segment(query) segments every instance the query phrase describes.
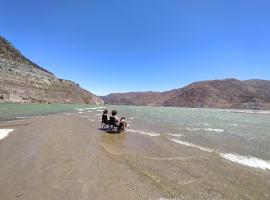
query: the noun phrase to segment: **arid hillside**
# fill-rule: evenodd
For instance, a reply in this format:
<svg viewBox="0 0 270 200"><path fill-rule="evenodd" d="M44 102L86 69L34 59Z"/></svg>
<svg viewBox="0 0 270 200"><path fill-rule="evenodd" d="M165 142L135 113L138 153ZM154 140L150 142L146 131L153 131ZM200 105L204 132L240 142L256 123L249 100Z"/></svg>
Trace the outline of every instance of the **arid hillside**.
<svg viewBox="0 0 270 200"><path fill-rule="evenodd" d="M103 102L100 98L84 89L72 81L60 79L50 72L34 63L22 55L12 44L2 37L0 35L0 103L63 103L86 104L102 104Z"/></svg>
<svg viewBox="0 0 270 200"><path fill-rule="evenodd" d="M250 109L270 109L270 81L262 80L249 80L243 81L235 79L227 79L223 80L216 80L195 82L187 86L182 88L164 92L142 92L120 93L114 93L101 97L106 104L143 105L165 106L174 107L196 107L219 108L227 108Z"/></svg>

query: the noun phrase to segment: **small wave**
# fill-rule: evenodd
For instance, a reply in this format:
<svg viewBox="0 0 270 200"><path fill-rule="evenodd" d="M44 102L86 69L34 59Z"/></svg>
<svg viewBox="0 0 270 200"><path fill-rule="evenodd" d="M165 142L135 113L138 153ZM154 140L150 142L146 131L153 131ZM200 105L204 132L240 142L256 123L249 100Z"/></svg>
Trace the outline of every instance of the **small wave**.
<svg viewBox="0 0 270 200"><path fill-rule="evenodd" d="M252 114L261 114L270 115L270 111L255 110L234 110L232 111L228 111L228 112L233 113L237 113Z"/></svg>
<svg viewBox="0 0 270 200"><path fill-rule="evenodd" d="M104 109L108 107L106 107L96 107L99 109Z"/></svg>
<svg viewBox="0 0 270 200"><path fill-rule="evenodd" d="M80 112L84 111L86 109L76 108L74 109Z"/></svg>
<svg viewBox="0 0 270 200"><path fill-rule="evenodd" d="M185 146L196 148L206 152L214 152L214 150L203 147L189 142L179 140L175 139L170 139L170 140L179 144L181 144Z"/></svg>
<svg viewBox="0 0 270 200"><path fill-rule="evenodd" d="M224 124L227 126L240 126L237 124Z"/></svg>
<svg viewBox="0 0 270 200"><path fill-rule="evenodd" d="M208 125L210 124L206 123L199 123L199 125L209 126Z"/></svg>
<svg viewBox="0 0 270 200"><path fill-rule="evenodd" d="M93 119L88 119L89 121L94 122L96 121Z"/></svg>
<svg viewBox="0 0 270 200"><path fill-rule="evenodd" d="M168 133L169 136L178 137L182 137L183 135L182 134L178 134Z"/></svg>
<svg viewBox="0 0 270 200"><path fill-rule="evenodd" d="M96 110L96 112L103 112L103 110Z"/></svg>
<svg viewBox="0 0 270 200"><path fill-rule="evenodd" d="M14 117L17 119L23 119L34 118L32 117L23 116L21 117Z"/></svg>
<svg viewBox="0 0 270 200"><path fill-rule="evenodd" d="M202 129L200 128L195 128L188 127L184 128L180 128L180 130L194 131L200 131Z"/></svg>
<svg viewBox="0 0 270 200"><path fill-rule="evenodd" d="M84 108L87 110L95 110L99 108L97 107L92 107L88 108Z"/></svg>
<svg viewBox="0 0 270 200"><path fill-rule="evenodd" d="M183 129L179 129L181 130L194 131L202 131L217 132L224 132L224 130L223 129L219 129L207 128L197 128L187 127Z"/></svg>
<svg viewBox="0 0 270 200"><path fill-rule="evenodd" d="M27 116L15 117L15 119L27 119L38 118L42 118L46 116L38 115L40 116ZM52 116L54 115L49 115Z"/></svg>
<svg viewBox="0 0 270 200"><path fill-rule="evenodd" d="M202 130L204 130L204 131L217 132L224 132L224 130L222 129L214 129L210 128L206 128Z"/></svg>
<svg viewBox="0 0 270 200"><path fill-rule="evenodd" d="M232 123L233 124L225 124L225 126L229 126L240 127L247 127L247 125L244 125Z"/></svg>
<svg viewBox="0 0 270 200"><path fill-rule="evenodd" d="M108 107L89 107L84 109L89 110L91 110L104 109ZM103 111L104 110L102 110L102 111Z"/></svg>
<svg viewBox="0 0 270 200"><path fill-rule="evenodd" d="M12 129L0 129L0 140L8 136L8 134L12 131L14 130Z"/></svg>
<svg viewBox="0 0 270 200"><path fill-rule="evenodd" d="M97 116L101 116L103 114L96 114Z"/></svg>
<svg viewBox="0 0 270 200"><path fill-rule="evenodd" d="M228 153L220 153L219 155L224 158L233 162L235 162L239 164L244 165L255 168L265 169L269 169L270 171L270 162L268 161L263 160L255 157L245 156L240 155L236 154Z"/></svg>
<svg viewBox="0 0 270 200"><path fill-rule="evenodd" d="M265 169L269 169L270 171L270 161L266 161L255 157L238 155L239 154L227 153L219 153L219 157L220 156L223 158L239 164L255 168L259 168L265 170ZM214 152L214 150L213 149L209 149L192 143L175 139L171 139L171 141L181 144L185 146L192 147L199 149L206 152Z"/></svg>
<svg viewBox="0 0 270 200"><path fill-rule="evenodd" d="M138 130L128 129L127 131L131 132L138 133L145 135L156 137L154 136L160 136L160 134L151 132L146 132Z"/></svg>
<svg viewBox="0 0 270 200"><path fill-rule="evenodd" d="M84 112L79 112L77 113L82 114Z"/></svg>

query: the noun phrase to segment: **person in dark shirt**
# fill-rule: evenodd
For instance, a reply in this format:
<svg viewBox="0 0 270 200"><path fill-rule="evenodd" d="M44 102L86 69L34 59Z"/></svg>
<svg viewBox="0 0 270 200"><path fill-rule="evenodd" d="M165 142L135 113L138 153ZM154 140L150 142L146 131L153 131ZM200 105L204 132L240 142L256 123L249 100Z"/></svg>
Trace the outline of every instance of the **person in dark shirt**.
<svg viewBox="0 0 270 200"><path fill-rule="evenodd" d="M121 131L125 131L129 126L127 122L126 122L124 117L123 116L120 120L116 115L117 115L117 111L116 110L112 110L112 113L109 120L109 124L112 126L117 128L117 130Z"/></svg>
<svg viewBox="0 0 270 200"><path fill-rule="evenodd" d="M117 111L116 110L112 110L112 113L110 117L110 125L112 125L116 127L118 127L119 123L119 118L115 115L117 115Z"/></svg>
<svg viewBox="0 0 270 200"><path fill-rule="evenodd" d="M104 110L102 116L102 123L107 124L109 124L108 115L108 110Z"/></svg>

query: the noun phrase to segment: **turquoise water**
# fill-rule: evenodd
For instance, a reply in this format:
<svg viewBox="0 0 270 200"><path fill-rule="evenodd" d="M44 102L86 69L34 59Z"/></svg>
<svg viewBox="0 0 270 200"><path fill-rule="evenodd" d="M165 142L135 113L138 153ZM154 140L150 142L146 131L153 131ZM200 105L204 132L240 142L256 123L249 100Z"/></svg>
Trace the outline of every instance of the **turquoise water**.
<svg viewBox="0 0 270 200"><path fill-rule="evenodd" d="M270 111L243 111L237 110L182 108L152 107L134 106L108 106L109 110L116 109L119 117L125 116L130 125L129 132L144 134L145 137L156 136L179 143L179 145L184 145L194 147L206 151L223 153L240 155L237 158L233 157L229 159L242 159L242 162L260 163L260 165L267 165L270 169ZM100 126L99 121L101 111L105 107L92 105L62 105L56 104L42 105L0 104L0 120L14 119L23 117L43 115L62 112L68 112L77 116L82 114L84 118L88 116L93 120L95 117L97 124L97 128ZM256 158L262 159L268 163L261 163ZM251 161L249 157L255 158ZM243 159L241 156L245 156Z"/></svg>
<svg viewBox="0 0 270 200"><path fill-rule="evenodd" d="M5 120L18 118L23 117L35 116L44 115L62 112L74 111L75 108L81 108L86 107L81 105L63 104L0 104L0 120Z"/></svg>
<svg viewBox="0 0 270 200"><path fill-rule="evenodd" d="M174 134L183 135L175 139L187 142L219 152L234 153L241 155L247 155L257 157L266 160L270 160L270 111L245 111L235 110L213 109L189 108L147 107L123 106L114 106L113 108L117 109L119 113L119 116L126 116L132 129L152 133L157 133L164 137L168 137L168 135Z"/></svg>

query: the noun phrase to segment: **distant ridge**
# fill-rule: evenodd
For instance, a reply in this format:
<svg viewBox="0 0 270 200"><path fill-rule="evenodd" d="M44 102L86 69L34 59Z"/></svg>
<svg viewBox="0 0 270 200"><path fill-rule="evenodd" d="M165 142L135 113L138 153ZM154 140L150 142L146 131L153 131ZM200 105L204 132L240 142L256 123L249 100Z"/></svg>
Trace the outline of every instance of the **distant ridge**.
<svg viewBox="0 0 270 200"><path fill-rule="evenodd" d="M201 81L192 83L182 88L164 92L140 92L118 93L114 93L101 97L106 104L127 105L156 106L181 107L195 107L218 108L226 108L249 109L270 109L270 81L264 80L247 80L243 81L235 79L225 79L221 80Z"/></svg>
<svg viewBox="0 0 270 200"><path fill-rule="evenodd" d="M103 102L99 97L83 89L77 84L69 80L59 79L52 73L44 68L37 65L25 57L9 42L0 35L0 103L62 103L85 104L102 104Z"/></svg>

